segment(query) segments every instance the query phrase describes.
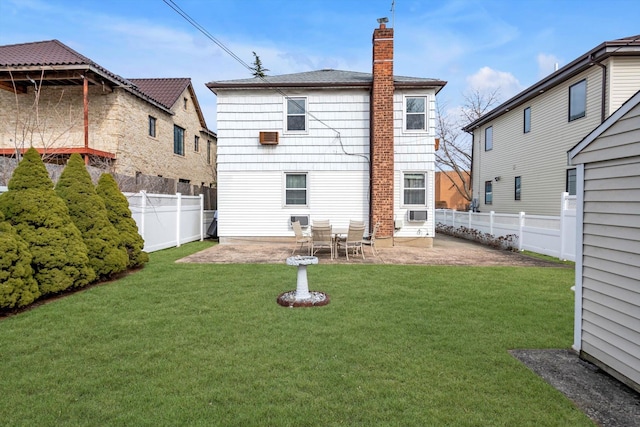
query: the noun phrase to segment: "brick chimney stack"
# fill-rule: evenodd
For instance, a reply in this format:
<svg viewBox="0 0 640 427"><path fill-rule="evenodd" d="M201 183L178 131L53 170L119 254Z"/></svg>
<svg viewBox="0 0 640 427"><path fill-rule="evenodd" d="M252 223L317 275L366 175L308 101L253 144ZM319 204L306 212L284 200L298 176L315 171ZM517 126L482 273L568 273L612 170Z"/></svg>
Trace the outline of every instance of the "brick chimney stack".
<svg viewBox="0 0 640 427"><path fill-rule="evenodd" d="M373 82L371 98L371 123L370 127L371 151L371 198L370 215L372 224L381 223L377 236L383 238L392 238L394 231L394 133L393 102L394 90L393 67L393 29L387 27L381 18L379 28L375 29L373 35ZM392 240L388 239L385 243L392 244Z"/></svg>

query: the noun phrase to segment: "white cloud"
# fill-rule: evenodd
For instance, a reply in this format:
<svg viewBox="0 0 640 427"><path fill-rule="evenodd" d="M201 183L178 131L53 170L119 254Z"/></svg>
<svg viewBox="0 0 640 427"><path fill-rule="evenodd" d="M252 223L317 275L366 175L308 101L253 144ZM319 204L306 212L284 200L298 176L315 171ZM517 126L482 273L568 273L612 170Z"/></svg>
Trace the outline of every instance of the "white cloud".
<svg viewBox="0 0 640 427"><path fill-rule="evenodd" d="M512 73L495 70L486 66L478 70L475 74L468 76L466 80L468 85L468 89L472 91L487 92L498 90L499 99L503 100L511 97L525 88Z"/></svg>
<svg viewBox="0 0 640 427"><path fill-rule="evenodd" d="M549 54L540 53L537 55L538 73L538 78L541 79L547 76L555 71L555 66L561 62L555 55Z"/></svg>

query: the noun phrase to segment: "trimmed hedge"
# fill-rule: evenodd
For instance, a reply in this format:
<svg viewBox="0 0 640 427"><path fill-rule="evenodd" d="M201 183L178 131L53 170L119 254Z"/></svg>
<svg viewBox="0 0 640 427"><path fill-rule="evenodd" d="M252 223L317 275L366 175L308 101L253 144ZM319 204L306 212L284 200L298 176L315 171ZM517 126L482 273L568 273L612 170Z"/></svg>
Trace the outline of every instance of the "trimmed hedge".
<svg viewBox="0 0 640 427"><path fill-rule="evenodd" d="M55 187L56 192L66 203L71 218L80 232L88 250L89 264L99 277L107 277L126 270L128 262L127 252L121 242L116 230L109 220L104 201L97 193L90 176L80 155L76 153L72 154Z"/></svg>
<svg viewBox="0 0 640 427"><path fill-rule="evenodd" d="M149 261L148 253L142 251L144 244L144 240L139 234L137 225L131 214L128 201L119 189L117 183L111 174L102 174L99 179L96 191L99 196L103 199L106 207L109 220L116 229L128 255L128 267L132 268L140 266Z"/></svg>
<svg viewBox="0 0 640 427"><path fill-rule="evenodd" d="M4 221L4 215L0 211L0 308L7 308L22 307L30 304L41 295L36 281L33 277L33 271L31 266L32 256L28 249L28 245L18 235L8 222Z"/></svg>
<svg viewBox="0 0 640 427"><path fill-rule="evenodd" d="M65 203L54 191L52 182L38 153L34 148L30 148L24 155L8 184L8 191L0 197L0 210L18 234L27 244L32 256L31 266L41 294L46 295L63 291L71 287L80 287L91 283L95 278L95 273L89 265L87 248L78 229L72 221Z"/></svg>

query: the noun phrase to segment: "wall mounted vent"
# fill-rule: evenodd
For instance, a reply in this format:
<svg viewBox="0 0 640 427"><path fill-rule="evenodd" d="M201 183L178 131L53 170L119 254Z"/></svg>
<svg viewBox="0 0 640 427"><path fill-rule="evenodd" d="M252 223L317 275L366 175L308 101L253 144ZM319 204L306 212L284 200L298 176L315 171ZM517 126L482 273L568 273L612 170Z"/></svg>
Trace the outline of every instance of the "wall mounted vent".
<svg viewBox="0 0 640 427"><path fill-rule="evenodd" d="M279 142L279 133L274 131L261 131L259 134L259 140L260 144L265 145L277 145Z"/></svg>
<svg viewBox="0 0 640 427"><path fill-rule="evenodd" d="M306 227L309 226L309 215L291 215L290 218L290 223L292 223L298 221L302 227Z"/></svg>
<svg viewBox="0 0 640 427"><path fill-rule="evenodd" d="M427 221L427 211L425 210L409 210L408 213L408 221L415 222L422 222Z"/></svg>

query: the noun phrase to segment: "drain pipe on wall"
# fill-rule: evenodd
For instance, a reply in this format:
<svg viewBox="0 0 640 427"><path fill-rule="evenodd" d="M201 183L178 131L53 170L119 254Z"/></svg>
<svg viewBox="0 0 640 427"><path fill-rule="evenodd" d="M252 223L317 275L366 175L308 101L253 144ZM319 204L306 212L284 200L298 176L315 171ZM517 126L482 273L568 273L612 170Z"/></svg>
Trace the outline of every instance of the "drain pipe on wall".
<svg viewBox="0 0 640 427"><path fill-rule="evenodd" d="M606 115L605 116L606 103L606 91L607 71L607 67L594 59L594 55L592 53L591 58L593 64L597 65L602 68L601 101L601 123L605 121Z"/></svg>

